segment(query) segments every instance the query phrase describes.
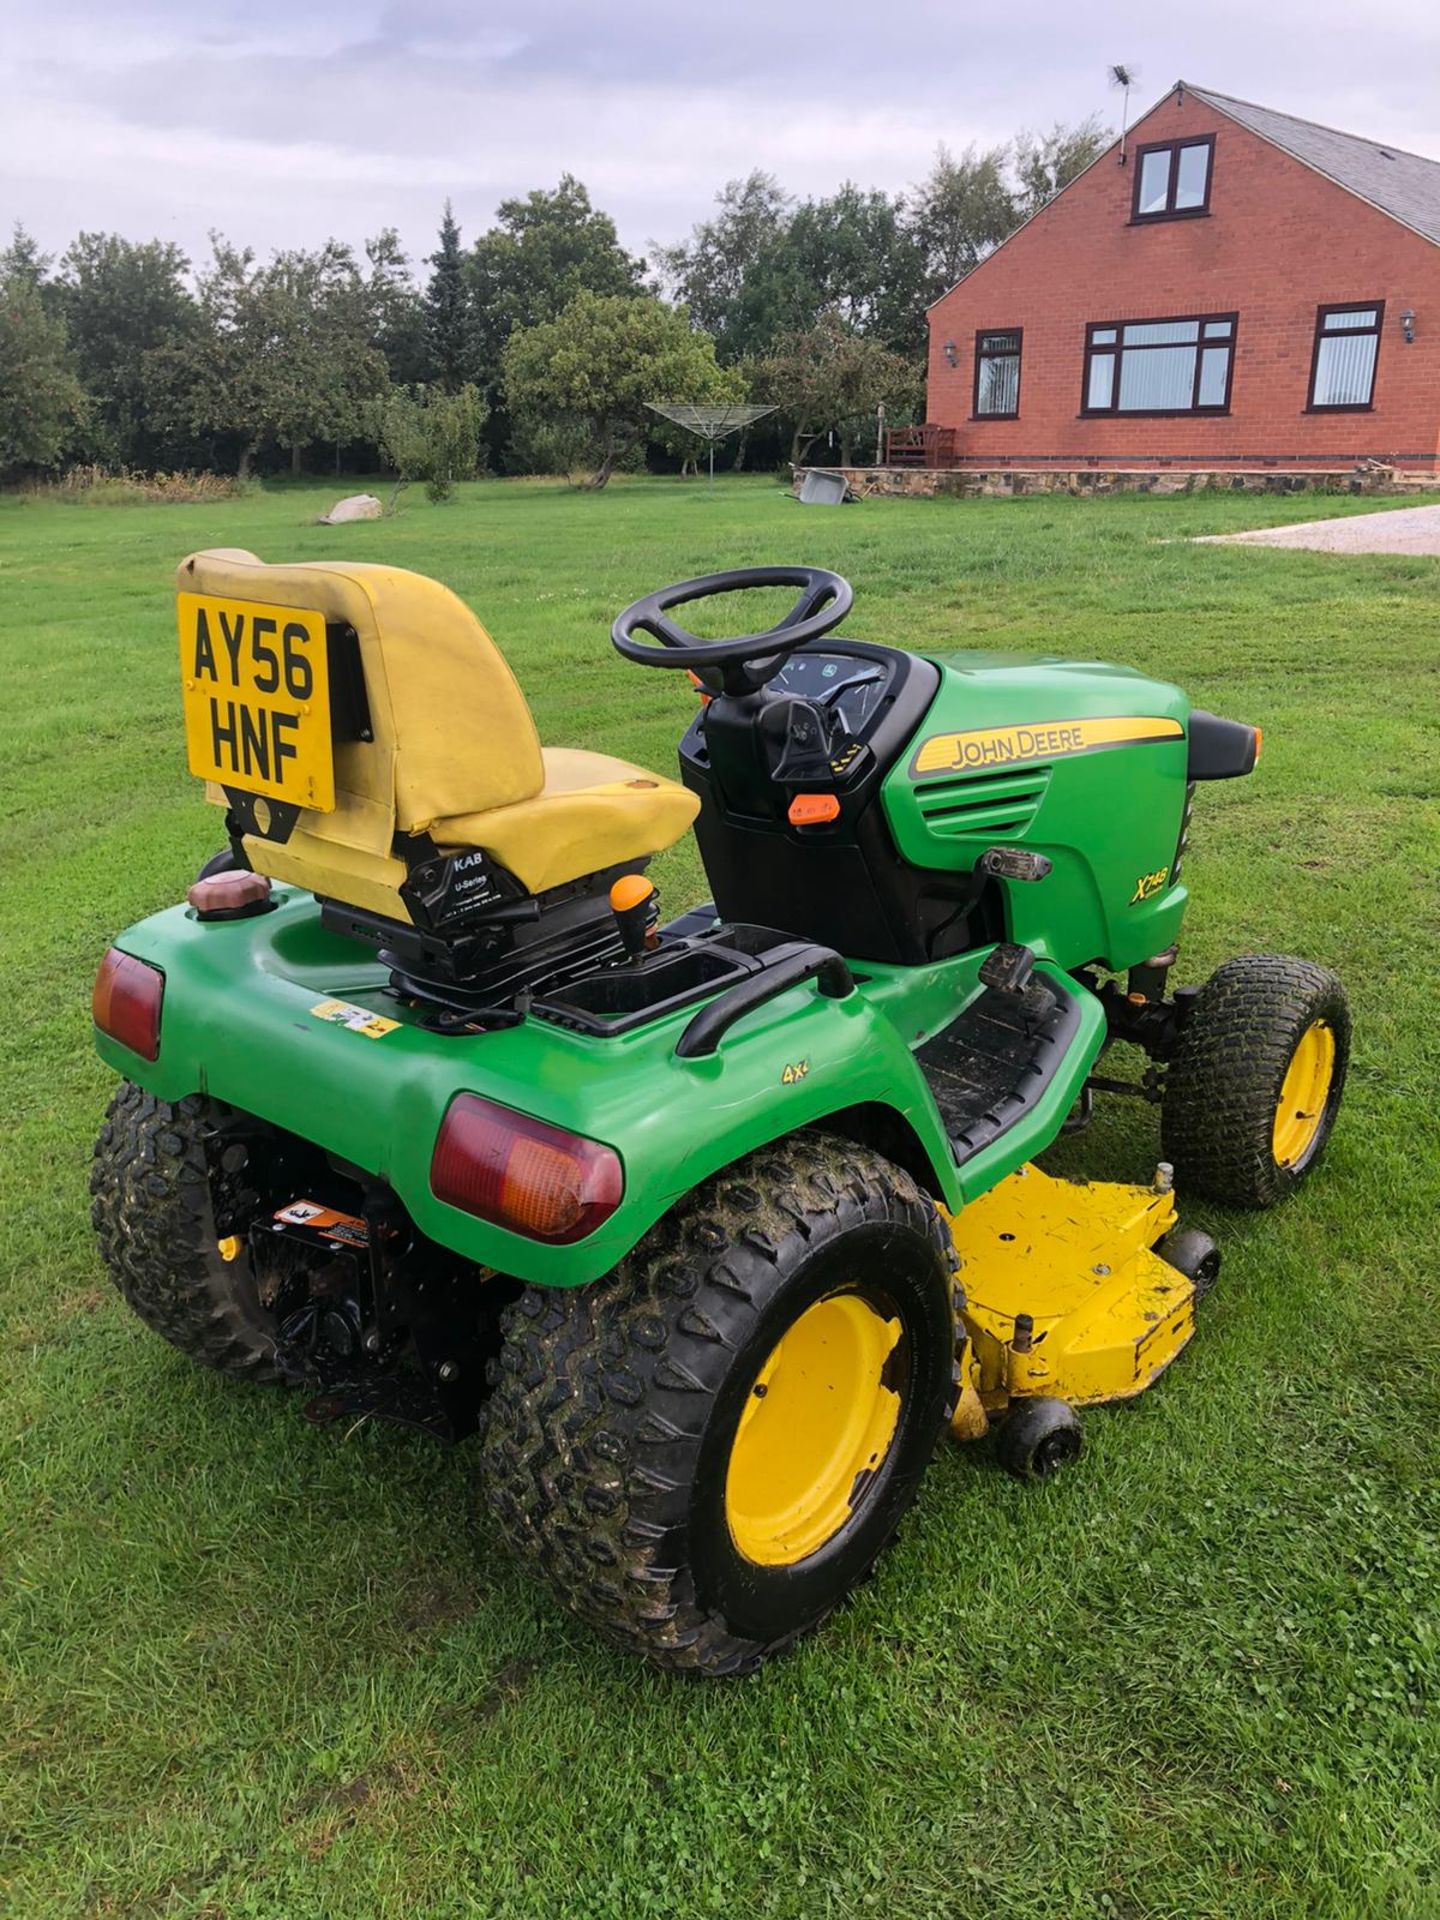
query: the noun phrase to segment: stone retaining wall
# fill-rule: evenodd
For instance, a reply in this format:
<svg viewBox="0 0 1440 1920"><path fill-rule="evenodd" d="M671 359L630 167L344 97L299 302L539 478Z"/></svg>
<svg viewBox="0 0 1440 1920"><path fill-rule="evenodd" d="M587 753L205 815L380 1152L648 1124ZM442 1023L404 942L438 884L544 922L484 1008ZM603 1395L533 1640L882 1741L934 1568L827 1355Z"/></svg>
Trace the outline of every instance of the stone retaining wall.
<svg viewBox="0 0 1440 1920"><path fill-rule="evenodd" d="M1075 495L1127 492L1168 495L1211 490L1256 493L1408 494L1440 484L1440 477L1401 473L1381 464L1351 471L1178 470L1072 469L930 469L883 467L823 467L814 470L843 474L854 497L1012 496L1061 493ZM794 469L794 489L797 494L810 467Z"/></svg>

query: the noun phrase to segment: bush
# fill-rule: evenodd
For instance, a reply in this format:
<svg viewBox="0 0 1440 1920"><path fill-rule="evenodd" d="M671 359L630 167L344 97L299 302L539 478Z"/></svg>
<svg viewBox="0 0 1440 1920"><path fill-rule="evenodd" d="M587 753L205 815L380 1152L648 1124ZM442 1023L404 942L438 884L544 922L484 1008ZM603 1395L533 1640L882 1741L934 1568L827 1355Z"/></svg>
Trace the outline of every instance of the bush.
<svg viewBox="0 0 1440 1920"><path fill-rule="evenodd" d="M243 497L253 491L253 484L233 476L204 471L183 471L151 473L91 464L71 467L55 482L36 484L27 491L73 504L96 505L184 504L213 502Z"/></svg>
<svg viewBox="0 0 1440 1920"><path fill-rule="evenodd" d="M480 437L488 411L476 387L467 383L453 394L434 389L395 390L377 407L374 428L376 437L397 478L390 505L393 511L400 490L412 480L425 480L427 496L437 503L450 497L457 481L474 478L480 466Z"/></svg>
<svg viewBox="0 0 1440 1920"><path fill-rule="evenodd" d="M526 419L517 424L507 454L506 469L529 474L572 478L586 469L592 437L583 423L566 419L544 420Z"/></svg>

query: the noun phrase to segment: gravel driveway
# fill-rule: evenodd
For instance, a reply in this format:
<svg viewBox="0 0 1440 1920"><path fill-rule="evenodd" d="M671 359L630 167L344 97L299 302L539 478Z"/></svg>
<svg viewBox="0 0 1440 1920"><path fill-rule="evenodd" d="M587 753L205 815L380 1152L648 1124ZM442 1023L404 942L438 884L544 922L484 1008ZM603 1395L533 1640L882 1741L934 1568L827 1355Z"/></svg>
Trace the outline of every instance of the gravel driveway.
<svg viewBox="0 0 1440 1920"><path fill-rule="evenodd" d="M1342 553L1391 553L1440 556L1440 506L1431 505L1347 516L1242 533L1199 537L1203 543L1246 544Z"/></svg>

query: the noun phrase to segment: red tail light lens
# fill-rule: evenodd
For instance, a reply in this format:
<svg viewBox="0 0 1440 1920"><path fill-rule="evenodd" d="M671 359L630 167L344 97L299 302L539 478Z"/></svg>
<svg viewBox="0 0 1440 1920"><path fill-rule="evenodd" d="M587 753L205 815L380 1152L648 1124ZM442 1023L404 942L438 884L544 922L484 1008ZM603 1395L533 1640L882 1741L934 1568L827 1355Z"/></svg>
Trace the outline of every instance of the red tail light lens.
<svg viewBox="0 0 1440 1920"><path fill-rule="evenodd" d="M97 1028L150 1062L158 1058L164 977L160 970L113 947L105 954L96 976L92 996L92 1015Z"/></svg>
<svg viewBox="0 0 1440 1920"><path fill-rule="evenodd" d="M516 1233L554 1244L568 1244L587 1236L617 1209L623 1192L623 1174L618 1156L607 1147L467 1093L454 1099L443 1121L433 1154L430 1179L433 1193L444 1202Z"/></svg>

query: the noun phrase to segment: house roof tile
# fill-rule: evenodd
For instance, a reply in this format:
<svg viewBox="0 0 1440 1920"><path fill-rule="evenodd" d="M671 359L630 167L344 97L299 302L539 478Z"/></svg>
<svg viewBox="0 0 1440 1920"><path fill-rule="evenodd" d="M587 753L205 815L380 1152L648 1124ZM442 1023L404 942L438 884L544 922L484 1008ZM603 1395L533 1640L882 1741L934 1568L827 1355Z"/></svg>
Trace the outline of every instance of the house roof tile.
<svg viewBox="0 0 1440 1920"><path fill-rule="evenodd" d="M1207 103L1431 241L1440 244L1440 162L1213 91L1184 83L1188 94Z"/></svg>

